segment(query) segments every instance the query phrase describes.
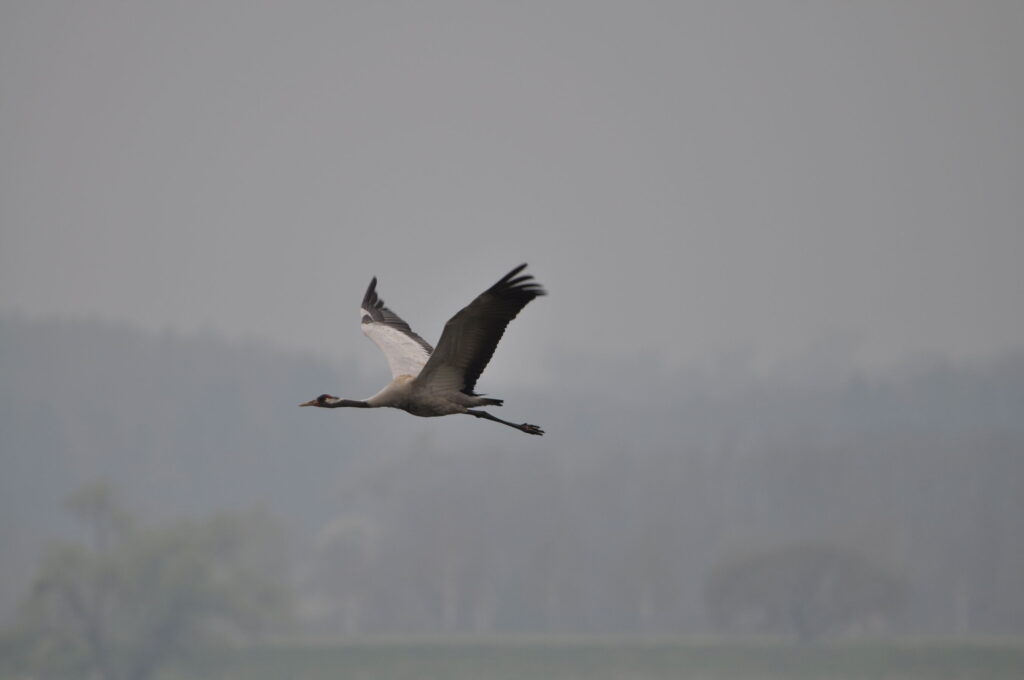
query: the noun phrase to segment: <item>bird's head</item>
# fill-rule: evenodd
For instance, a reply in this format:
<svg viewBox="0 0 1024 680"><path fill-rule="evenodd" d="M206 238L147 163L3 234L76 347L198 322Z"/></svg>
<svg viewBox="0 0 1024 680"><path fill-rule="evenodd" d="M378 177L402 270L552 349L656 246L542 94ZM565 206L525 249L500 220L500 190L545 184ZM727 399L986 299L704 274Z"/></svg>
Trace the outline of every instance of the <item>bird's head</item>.
<svg viewBox="0 0 1024 680"><path fill-rule="evenodd" d="M310 401L300 404L299 407L312 406L330 408L342 401L340 398L327 394L321 394L320 396Z"/></svg>

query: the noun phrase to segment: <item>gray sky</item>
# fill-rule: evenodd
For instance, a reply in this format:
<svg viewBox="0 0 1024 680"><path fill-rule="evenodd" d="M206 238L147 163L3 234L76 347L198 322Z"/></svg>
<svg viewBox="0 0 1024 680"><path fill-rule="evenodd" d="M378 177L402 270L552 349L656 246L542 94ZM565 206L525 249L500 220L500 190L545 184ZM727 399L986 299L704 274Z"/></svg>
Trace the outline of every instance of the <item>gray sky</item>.
<svg viewBox="0 0 1024 680"><path fill-rule="evenodd" d="M200 2L139 3L4 1L0 13L0 313L113 318L155 329L202 329L381 363L358 329L356 310L369 277L379 275L382 296L424 336L434 340L447 317L511 267L525 260L553 295L530 306L509 332L518 348L499 350L495 363L506 378L539 376L524 360L582 347L593 355L650 352L673 364L701 362L723 351L740 351L771 364L823 341L844 343L855 362L878 366L926 351L968 358L1024 345L1024 39L1024 2L889 2Z"/></svg>

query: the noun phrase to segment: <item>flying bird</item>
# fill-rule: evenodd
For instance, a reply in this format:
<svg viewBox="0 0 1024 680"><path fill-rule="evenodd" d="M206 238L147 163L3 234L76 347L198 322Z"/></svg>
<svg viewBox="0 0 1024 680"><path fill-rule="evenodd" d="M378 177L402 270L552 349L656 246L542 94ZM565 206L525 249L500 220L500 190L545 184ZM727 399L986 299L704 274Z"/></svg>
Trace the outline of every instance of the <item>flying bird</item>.
<svg viewBox="0 0 1024 680"><path fill-rule="evenodd" d="M416 416L427 417L466 414L507 425L532 435L544 435L543 430L536 425L510 422L473 407L502 406L503 400L483 396L474 391L478 379L490 360L508 324L530 301L547 293L529 274L520 274L527 264L515 268L462 309L447 322L435 349L411 329L408 324L384 304L376 292L377 278L372 279L365 293L361 307L361 326L363 333L373 341L385 355L393 377L392 381L378 393L364 400L342 399L325 393L301 405L328 408L350 407L365 408L396 407Z"/></svg>

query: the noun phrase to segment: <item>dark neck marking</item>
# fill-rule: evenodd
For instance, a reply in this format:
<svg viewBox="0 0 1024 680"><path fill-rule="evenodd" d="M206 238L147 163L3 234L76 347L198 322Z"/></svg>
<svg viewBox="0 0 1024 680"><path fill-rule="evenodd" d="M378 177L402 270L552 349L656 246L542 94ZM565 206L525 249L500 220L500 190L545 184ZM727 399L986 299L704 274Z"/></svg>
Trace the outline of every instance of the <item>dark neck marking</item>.
<svg viewBox="0 0 1024 680"><path fill-rule="evenodd" d="M370 408L370 404L365 401L345 399L342 399L336 403L326 403L322 406L329 408L347 407Z"/></svg>

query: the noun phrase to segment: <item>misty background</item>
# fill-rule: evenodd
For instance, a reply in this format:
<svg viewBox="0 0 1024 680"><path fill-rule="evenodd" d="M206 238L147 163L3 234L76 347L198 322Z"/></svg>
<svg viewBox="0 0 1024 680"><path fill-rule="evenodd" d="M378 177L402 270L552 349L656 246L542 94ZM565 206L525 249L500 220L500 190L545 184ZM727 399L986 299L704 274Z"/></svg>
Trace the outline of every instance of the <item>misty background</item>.
<svg viewBox="0 0 1024 680"><path fill-rule="evenodd" d="M297 620L316 634L550 632L705 633L759 624L715 599L730 564L792 546L832 546L888 575L902 603L856 619L867 633L1020 633L1024 628L1024 314L1024 200L1023 4L923 2L242 3L3 2L0 16L0 626L13 623L48 543L80 532L61 502L84 483L105 479L148 520L259 508L286 528ZM419 419L392 411L310 412L295 406L323 392L361 399L387 383L387 364L358 328L358 304L371 275L388 304L431 342L452 313L523 260L550 292L513 322L478 387L506 401L502 416L542 425L543 440L467 418Z"/></svg>

